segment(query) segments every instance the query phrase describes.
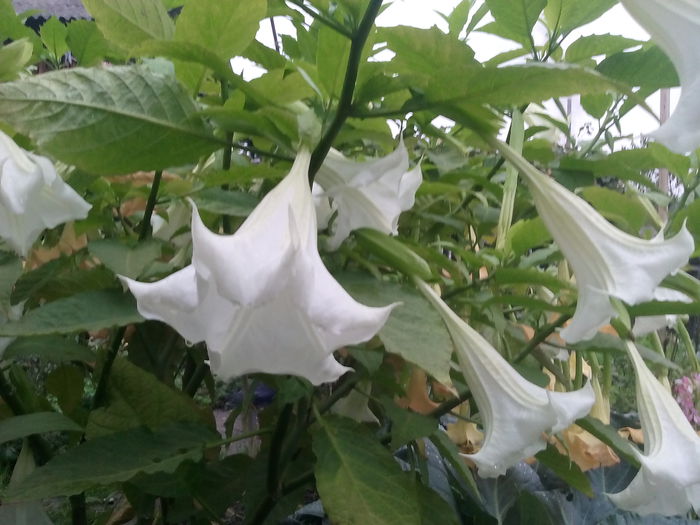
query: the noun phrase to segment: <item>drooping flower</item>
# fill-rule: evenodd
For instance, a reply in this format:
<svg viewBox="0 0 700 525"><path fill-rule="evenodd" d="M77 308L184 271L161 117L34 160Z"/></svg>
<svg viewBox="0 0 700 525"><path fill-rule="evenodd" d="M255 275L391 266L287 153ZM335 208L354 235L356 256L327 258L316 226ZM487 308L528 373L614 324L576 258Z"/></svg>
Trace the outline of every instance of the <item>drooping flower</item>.
<svg viewBox="0 0 700 525"><path fill-rule="evenodd" d="M84 200L68 185L59 177L52 163L46 158L24 150L17 145L10 137L0 131L0 237L4 240L20 255L27 255L32 245L43 230L73 220L86 218L91 205Z"/></svg>
<svg viewBox="0 0 700 525"><path fill-rule="evenodd" d="M485 435L483 444L477 453L464 455L476 464L482 477L494 477L505 473L507 468L545 448L546 443L542 436L543 432L558 432L568 427L573 421L586 415L595 402L595 396L590 383L580 390L572 392L556 392L547 390L527 381L478 333L452 311L444 301L424 282L416 280L419 289L440 313L453 339L460 366L480 413Z"/></svg>
<svg viewBox="0 0 700 525"><path fill-rule="evenodd" d="M337 217L332 226L332 234L327 247L332 250L337 249L353 230L364 227L372 228L387 234L397 234L398 222L400 213L413 207L415 200L415 194L422 181L422 173L419 165L409 171L408 153L402 141L394 152L384 157L364 162L356 162L346 158L339 152L335 150L330 151L316 177L316 181L325 190L325 195L331 199L333 209L337 211Z"/></svg>
<svg viewBox="0 0 700 525"><path fill-rule="evenodd" d="M255 372L298 375L316 384L335 380L348 370L334 359L332 352L339 347L368 340L382 327L394 305L381 308L368 307L355 302L325 268L317 251L316 218L307 177L310 154L302 150L285 179L264 198L234 235L224 236L213 233L202 222L195 207L192 216L192 264L160 281L149 284L122 278L137 299L139 312L146 318L160 320L170 325L191 342L206 341L212 372L225 379Z"/></svg>
<svg viewBox="0 0 700 525"><path fill-rule="evenodd" d="M670 149L680 153L688 152L700 146L700 128L697 124L700 119L700 52L700 3L695 0L622 0L622 4L636 21L648 31L653 39L672 61L678 73L681 84L681 96L673 114L652 136Z"/></svg>
<svg viewBox="0 0 700 525"><path fill-rule="evenodd" d="M507 160L515 165L526 179L539 214L547 228L573 269L578 289L578 300L575 313L570 324L560 332L561 337L571 343L591 338L603 326L608 323L615 312L609 298L617 298L631 305L652 300L659 284L666 276L676 271L686 264L694 249L694 241L684 224L678 234L666 240L658 236L650 240L638 238L621 231L606 220L588 203L539 171L507 145L497 141L492 141Z"/></svg>
<svg viewBox="0 0 700 525"><path fill-rule="evenodd" d="M627 350L635 369L637 402L644 439L644 453L635 452L641 463L641 468L628 487L616 494L608 494L612 501L620 508L642 514L655 514L670 515L685 514L691 507L700 510L700 440L669 391L661 384L647 367L633 343L627 342Z"/></svg>

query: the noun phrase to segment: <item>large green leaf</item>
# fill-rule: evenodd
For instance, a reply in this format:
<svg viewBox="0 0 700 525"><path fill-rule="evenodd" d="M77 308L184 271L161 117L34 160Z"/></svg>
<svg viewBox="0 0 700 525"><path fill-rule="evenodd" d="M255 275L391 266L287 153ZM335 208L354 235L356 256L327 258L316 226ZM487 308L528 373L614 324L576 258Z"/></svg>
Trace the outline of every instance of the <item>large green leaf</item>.
<svg viewBox="0 0 700 525"><path fill-rule="evenodd" d="M152 264L161 254L161 246L159 242L152 240L139 243L133 246L128 245L113 239L104 239L91 242L88 246L90 253L99 259L106 266L116 274L125 276L134 279L138 278L150 264Z"/></svg>
<svg viewBox="0 0 700 525"><path fill-rule="evenodd" d="M22 261L16 255L5 252L0 252L0 305L6 305L10 303L10 299L13 287L15 283L22 273Z"/></svg>
<svg viewBox="0 0 700 525"><path fill-rule="evenodd" d="M5 350L3 354L3 359L22 359L37 358L41 360L53 362L65 362L76 361L89 363L96 361L96 354L86 346L77 343L65 337L56 335L49 335L47 336L21 337L14 340Z"/></svg>
<svg viewBox="0 0 700 525"><path fill-rule="evenodd" d="M99 28L106 38L117 45L128 49L148 39L171 39L174 32L174 26L164 6L160 0L83 0L83 4L96 21Z"/></svg>
<svg viewBox="0 0 700 525"><path fill-rule="evenodd" d="M382 447L378 441L367 428L344 418L330 417L321 420L313 433L313 451L317 458L315 472L317 487L327 513L334 523L373 525L399 525L421 524L420 507L413 496L409 478L403 473L389 451Z"/></svg>
<svg viewBox="0 0 700 525"><path fill-rule="evenodd" d="M438 107L448 104L478 104L511 105L543 101L549 98L577 94L601 93L622 90L622 85L592 70L575 65L531 63L504 67L484 67L473 60L471 49L439 31L400 27L387 29L382 32L390 48L397 53L386 68L400 74L406 87L420 93L421 97L414 101L417 110L423 107Z"/></svg>
<svg viewBox="0 0 700 525"><path fill-rule="evenodd" d="M141 322L143 319L137 311L135 301L132 296L118 291L106 290L79 293L72 296L54 301L26 313L19 321L6 323L0 326L0 336L21 336L55 334L94 330Z"/></svg>
<svg viewBox="0 0 700 525"><path fill-rule="evenodd" d="M605 34L603 35L589 35L581 37L572 43L566 50L566 62L572 62L585 61L595 56L602 55L608 55L626 50L632 47L642 44L642 41L627 38L617 35Z"/></svg>
<svg viewBox="0 0 700 525"><path fill-rule="evenodd" d="M119 358L114 361L108 385L108 406L91 412L87 432L89 438L142 426L155 430L168 424L182 421L214 426L211 414L200 408L191 398L159 381L156 377L124 359Z"/></svg>
<svg viewBox="0 0 700 525"><path fill-rule="evenodd" d="M11 417L0 421L0 444L17 439L23 438L35 434L40 434L48 432L67 431L82 432L82 427L67 417L57 412L40 412L30 414Z"/></svg>
<svg viewBox="0 0 700 525"><path fill-rule="evenodd" d="M490 10L495 19L497 24L501 25L504 31L504 35L516 41L523 43L527 43L532 41L531 34L534 26L538 19L540 14L547 4L547 0L486 0Z"/></svg>
<svg viewBox="0 0 700 525"><path fill-rule="evenodd" d="M546 21L552 30L557 29L560 34L567 34L573 29L595 20L615 5L618 0L548 0L547 5L544 12Z"/></svg>
<svg viewBox="0 0 700 525"><path fill-rule="evenodd" d="M362 274L345 274L336 276L343 286L356 300L371 306L384 306L393 302L402 302L392 312L390 318L378 334L388 352L397 354L408 361L417 365L440 382L449 383L450 360L453 349L451 338L439 315L423 297L411 287L380 281Z"/></svg>
<svg viewBox="0 0 700 525"><path fill-rule="evenodd" d="M227 60L242 53L254 38L258 29L259 21L267 15L267 0L248 0L244 2L236 0L199 0L186 4L178 18L175 33L175 40L195 44L217 55L222 59ZM189 63L176 63L177 75L188 87L195 89L201 81L205 68L201 65Z"/></svg>
<svg viewBox="0 0 700 525"><path fill-rule="evenodd" d="M172 473L184 461L199 461L207 444L216 442L218 435L201 426L179 424L154 432L139 428L94 439L67 451L36 470L19 483L10 487L5 494L4 501L11 502L77 494L93 487L127 481L139 474L150 474L160 472Z"/></svg>
<svg viewBox="0 0 700 525"><path fill-rule="evenodd" d="M82 68L97 65L110 53L110 46L98 28L94 21L82 20L75 20L70 23L67 29L67 36L66 41L72 54Z"/></svg>
<svg viewBox="0 0 700 525"><path fill-rule="evenodd" d="M125 66L100 69L69 69L27 78L23 80L0 85L0 118L32 138L40 148L66 163L73 164L87 171L103 174L118 174L142 170L161 169L193 162L221 145L196 113L197 108L173 77L155 74L140 66Z"/></svg>
<svg viewBox="0 0 700 525"><path fill-rule="evenodd" d="M207 211L218 214L242 217L247 217L253 210L259 201L254 195L245 192L225 190L221 188L206 188L193 196L197 205L200 210Z"/></svg>

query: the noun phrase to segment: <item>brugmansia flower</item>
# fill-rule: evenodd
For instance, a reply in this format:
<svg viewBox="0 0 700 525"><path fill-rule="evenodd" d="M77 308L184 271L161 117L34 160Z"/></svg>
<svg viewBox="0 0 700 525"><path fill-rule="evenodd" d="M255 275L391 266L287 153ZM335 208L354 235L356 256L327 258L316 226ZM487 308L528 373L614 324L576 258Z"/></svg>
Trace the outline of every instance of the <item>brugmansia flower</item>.
<svg viewBox="0 0 700 525"><path fill-rule="evenodd" d="M68 221L85 218L91 206L58 176L52 163L47 158L33 154L20 148L10 137L0 131L0 237L22 256L27 255L33 243L44 229L51 228Z"/></svg>
<svg viewBox="0 0 700 525"><path fill-rule="evenodd" d="M652 136L676 152L683 153L693 150L700 145L700 127L697 123L700 119L700 55L697 51L700 47L700 3L695 0L621 0L624 7L650 34L672 61L679 75L682 93L677 106L671 118L658 129Z"/></svg>
<svg viewBox="0 0 700 525"><path fill-rule="evenodd" d="M667 275L674 272L686 264L694 249L694 239L684 226L679 233L672 238L665 240L658 236L650 241L638 238L621 231L606 220L588 203L536 169L507 145L497 141L492 141L506 159L515 165L527 180L539 214L556 243L569 262L576 278L578 290L578 300L574 316L570 324L559 333L568 343L592 338L599 328L608 323L615 312L609 298L614 297L632 305L652 300L659 284Z"/></svg>
<svg viewBox="0 0 700 525"><path fill-rule="evenodd" d="M402 141L395 151L385 157L365 162L356 162L346 158L336 150L330 151L316 177L316 181L325 190L325 195L331 198L333 209L338 211L332 230L332 234L327 247L332 250L337 249L353 230L364 227L372 228L387 234L397 234L399 214L413 207L415 200L415 194L422 181L422 173L419 165L409 171L408 153Z"/></svg>
<svg viewBox="0 0 700 525"><path fill-rule="evenodd" d="M635 451L641 463L641 468L628 487L620 493L608 495L619 508L643 514L656 513L666 515L684 514L691 508L700 509L700 438L695 432L669 391L661 384L647 367L633 343L627 342L627 350L633 364L637 380L636 389L639 414L644 436L644 454Z"/></svg>
<svg viewBox="0 0 700 525"><path fill-rule="evenodd" d="M545 448L546 444L542 436L543 432L558 432L568 427L573 421L586 415L595 402L595 395L589 382L580 390L573 392L553 392L540 387L526 380L478 333L454 313L426 283L416 279L418 287L440 313L453 339L460 366L478 407L485 433L483 444L479 451L474 454L464 455L476 463L481 477L494 477L505 473L507 468Z"/></svg>
<svg viewBox="0 0 700 525"><path fill-rule="evenodd" d="M310 154L302 150L285 179L264 198L234 235L222 236L211 232L202 222L195 207L192 217L192 264L160 281L148 285L123 278L137 299L139 312L148 319L160 320L172 326L186 339L192 342L206 341L212 371L223 379L254 372L298 375L316 384L335 380L348 370L333 358L332 352L339 347L369 340L382 327L393 307L371 308L355 302L325 268L317 251L316 218L307 176Z"/></svg>

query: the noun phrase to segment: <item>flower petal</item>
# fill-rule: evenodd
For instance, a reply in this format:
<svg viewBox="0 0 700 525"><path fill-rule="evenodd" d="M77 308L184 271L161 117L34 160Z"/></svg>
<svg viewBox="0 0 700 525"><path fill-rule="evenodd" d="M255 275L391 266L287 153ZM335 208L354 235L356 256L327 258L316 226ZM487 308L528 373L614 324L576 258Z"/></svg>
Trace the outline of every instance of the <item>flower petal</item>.
<svg viewBox="0 0 700 525"><path fill-rule="evenodd" d="M514 164L527 180L539 214L553 238L571 265L579 288L579 300L572 322L560 335L570 343L590 337L602 326L609 322L613 309L605 303L604 296L616 297L632 305L651 300L660 282L668 275L676 271L686 264L694 249L693 237L684 225L674 237L665 240L659 236L649 240L638 238L621 231L606 220L588 203L536 169L508 146L499 142L497 146L507 160Z"/></svg>
<svg viewBox="0 0 700 525"><path fill-rule="evenodd" d="M642 465L636 476L627 488L618 494L608 494L612 501L621 508L641 514L656 514L671 515L684 514L691 508L700 509L700 459L700 439L667 389L661 384L647 367L633 343L627 342L628 355L632 361L637 379L637 401L644 437L644 454L637 453Z"/></svg>
<svg viewBox="0 0 700 525"><path fill-rule="evenodd" d="M542 436L543 432L557 432L569 426L573 421L586 415L595 403L595 395L590 383L578 391L565 393L548 391L526 380L479 334L453 312L428 285L421 281L417 281L418 287L440 313L453 339L460 365L480 412L485 433L483 445L477 453L464 456L474 461L482 477L493 477L503 474L511 466L545 448L546 443Z"/></svg>
<svg viewBox="0 0 700 525"><path fill-rule="evenodd" d="M333 207L338 213L327 248L334 250L347 238L351 231L363 227L369 227L388 234L397 234L399 214L415 205L415 193L423 180L419 165L409 171L408 153L402 140L395 151L384 157L364 162L355 162L344 157L337 151L331 149L315 180L325 189L325 194L333 200Z"/></svg>
<svg viewBox="0 0 700 525"><path fill-rule="evenodd" d="M681 82L682 93L674 113L652 136L672 150L683 154L700 146L700 127L696 124L700 118L700 55L697 51L700 47L700 4L695 0L620 0L628 12L646 29L675 65Z"/></svg>

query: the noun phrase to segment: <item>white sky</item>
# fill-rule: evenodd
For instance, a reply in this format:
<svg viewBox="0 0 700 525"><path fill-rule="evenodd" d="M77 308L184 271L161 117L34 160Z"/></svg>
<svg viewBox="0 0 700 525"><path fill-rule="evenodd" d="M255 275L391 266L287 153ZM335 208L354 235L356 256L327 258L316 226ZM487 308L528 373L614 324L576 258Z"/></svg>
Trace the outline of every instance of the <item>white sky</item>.
<svg viewBox="0 0 700 525"><path fill-rule="evenodd" d="M425 28L435 25L447 32L447 24L437 12L450 13L460 0L394 0L377 19L377 25L382 26L406 25ZM564 48L581 36L585 35L610 33L641 40L648 40L648 35L627 13L621 5L617 5L596 21L577 30L568 37L564 44ZM477 59L484 61L504 51L517 48L517 44L495 36L475 31L469 36L468 44L474 49ZM623 134L633 134L638 136L658 128L658 122L644 110L637 108L624 117L622 124ZM587 123L596 124L595 120L584 112L574 98L573 109L570 117L573 130L578 130ZM253 78L262 74L261 70L244 59L236 58L233 62L234 71L243 72L245 78ZM257 38L266 45L274 47L269 23L265 21L261 25ZM278 16L275 21L277 31L281 34L294 34L294 29L291 23ZM657 112L659 107L659 93L646 100L650 107ZM674 89L671 96L673 108L679 96L679 89Z"/></svg>

